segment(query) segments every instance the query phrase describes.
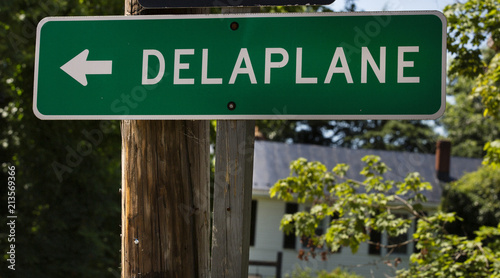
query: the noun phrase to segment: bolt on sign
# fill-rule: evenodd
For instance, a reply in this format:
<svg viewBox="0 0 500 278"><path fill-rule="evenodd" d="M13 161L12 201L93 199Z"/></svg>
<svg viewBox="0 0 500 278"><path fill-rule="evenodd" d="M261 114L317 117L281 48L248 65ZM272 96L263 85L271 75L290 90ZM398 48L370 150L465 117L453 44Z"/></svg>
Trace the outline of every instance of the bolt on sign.
<svg viewBox="0 0 500 278"><path fill-rule="evenodd" d="M118 17L68 17L46 18L39 23L37 31L33 112L41 119L434 119L443 114L445 107L446 32L446 18L439 12L385 12L381 13L341 13L150 16Z"/></svg>

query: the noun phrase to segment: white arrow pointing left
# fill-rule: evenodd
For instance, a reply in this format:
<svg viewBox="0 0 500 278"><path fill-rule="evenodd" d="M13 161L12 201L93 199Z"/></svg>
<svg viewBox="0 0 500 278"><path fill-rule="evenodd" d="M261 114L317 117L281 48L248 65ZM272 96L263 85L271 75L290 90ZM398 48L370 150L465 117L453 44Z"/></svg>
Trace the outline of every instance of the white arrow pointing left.
<svg viewBox="0 0 500 278"><path fill-rule="evenodd" d="M88 74L112 74L112 61L88 61L87 58L89 53L89 49L86 49L59 68L61 69L85 87L88 84L86 76Z"/></svg>

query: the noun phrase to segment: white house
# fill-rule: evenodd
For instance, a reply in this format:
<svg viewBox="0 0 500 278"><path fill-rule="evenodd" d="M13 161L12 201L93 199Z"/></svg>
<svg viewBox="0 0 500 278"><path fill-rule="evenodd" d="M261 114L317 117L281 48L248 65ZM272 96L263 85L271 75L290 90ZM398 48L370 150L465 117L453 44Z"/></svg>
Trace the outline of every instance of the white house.
<svg viewBox="0 0 500 278"><path fill-rule="evenodd" d="M393 170L384 176L389 179L402 181L408 172L419 172L425 180L433 184L433 190L426 193L430 210L437 207L440 203L442 191L442 183L461 177L464 173L475 171L481 164L482 160L456 157L450 157L450 151L449 142L438 142L438 155L375 150L358 150L300 144L291 144L262 141L255 141L252 213L250 261L276 261L278 251L283 253L283 262L281 271L283 275L292 271L296 265L318 269L325 269L330 270L340 266L344 267L365 277L386 277L385 273L393 277L394 270L383 262L400 257L403 265L408 265L409 257L414 250L414 245L399 248L387 257L387 250L366 244L362 245L356 254L352 254L351 249L343 247L339 253L329 255L327 261L323 261L319 258L306 261L299 260L297 256L300 249L308 250L301 245L300 240L293 235L286 236L279 228L282 216L286 213L291 213L305 209L303 204L287 203L269 197L269 189L277 181L289 175L289 163L302 156L310 161L319 161L326 165L330 171L337 163L348 163L351 167L348 173L355 179L363 166L360 158L370 154L378 155ZM275 267L250 265L249 274L265 277L275 277ZM379 240L383 245L394 240L400 242L406 238L390 239L386 235L372 234L372 240ZM412 236L411 232L403 237L409 238Z"/></svg>

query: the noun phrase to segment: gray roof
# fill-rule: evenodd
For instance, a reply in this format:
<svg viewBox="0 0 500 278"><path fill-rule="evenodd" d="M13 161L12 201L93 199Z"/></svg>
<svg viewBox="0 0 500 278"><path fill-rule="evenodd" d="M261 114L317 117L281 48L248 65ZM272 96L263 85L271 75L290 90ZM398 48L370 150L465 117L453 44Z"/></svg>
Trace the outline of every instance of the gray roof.
<svg viewBox="0 0 500 278"><path fill-rule="evenodd" d="M289 167L290 162L301 157L305 158L310 161L319 161L326 165L329 171L338 163L345 163L351 165L347 176L359 180L363 180L359 173L364 165L360 158L371 154L380 156L392 171L383 176L387 179L398 181L403 181L408 172L419 172L422 176L424 180L430 182L433 186L433 191L425 193L430 203L439 203L442 195L442 189L436 175L435 168L435 155L403 152L359 149L350 149L334 147L330 147L302 144L292 144L264 141L255 141L253 184L253 190L263 190L267 191L274 183L280 179L288 177L290 172ZM450 175L452 179L459 179L463 174L477 170L481 163L481 159L476 159L457 157L451 157L450 164Z"/></svg>

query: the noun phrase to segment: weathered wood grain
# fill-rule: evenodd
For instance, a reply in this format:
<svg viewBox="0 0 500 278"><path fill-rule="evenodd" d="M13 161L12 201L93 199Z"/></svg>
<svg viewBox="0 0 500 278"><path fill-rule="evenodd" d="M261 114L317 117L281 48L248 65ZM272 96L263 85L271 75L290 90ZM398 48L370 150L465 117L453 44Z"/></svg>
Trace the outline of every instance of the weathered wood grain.
<svg viewBox="0 0 500 278"><path fill-rule="evenodd" d="M216 155L213 214L212 241L211 276L232 278L237 277L248 277L249 246L250 238L250 221L254 148L255 130L255 121L229 121L217 121ZM241 7L225 7L221 9L222 14L259 12L259 8Z"/></svg>
<svg viewBox="0 0 500 278"><path fill-rule="evenodd" d="M223 278L248 277L248 267L250 232L250 222L253 166L254 142L255 121L226 120L217 122L216 154L213 216L211 273L212 277Z"/></svg>
<svg viewBox="0 0 500 278"><path fill-rule="evenodd" d="M209 151L209 121L139 121L129 120L122 123L122 278L143 277L209 277L210 235L210 209L209 200L210 194Z"/></svg>

